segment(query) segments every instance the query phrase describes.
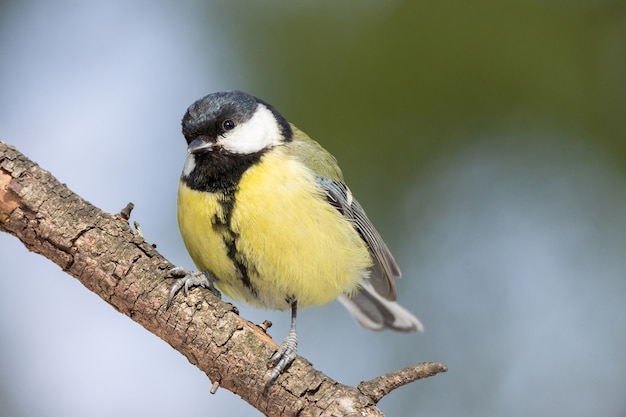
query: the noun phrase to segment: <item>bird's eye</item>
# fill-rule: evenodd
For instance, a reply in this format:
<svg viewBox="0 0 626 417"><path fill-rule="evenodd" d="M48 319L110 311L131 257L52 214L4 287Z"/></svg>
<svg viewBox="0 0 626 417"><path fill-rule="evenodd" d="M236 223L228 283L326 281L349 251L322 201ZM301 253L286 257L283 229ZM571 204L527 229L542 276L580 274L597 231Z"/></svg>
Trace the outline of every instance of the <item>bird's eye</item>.
<svg viewBox="0 0 626 417"><path fill-rule="evenodd" d="M222 122L222 126L225 131L227 131L231 130L235 128L235 122L230 119L228 119Z"/></svg>

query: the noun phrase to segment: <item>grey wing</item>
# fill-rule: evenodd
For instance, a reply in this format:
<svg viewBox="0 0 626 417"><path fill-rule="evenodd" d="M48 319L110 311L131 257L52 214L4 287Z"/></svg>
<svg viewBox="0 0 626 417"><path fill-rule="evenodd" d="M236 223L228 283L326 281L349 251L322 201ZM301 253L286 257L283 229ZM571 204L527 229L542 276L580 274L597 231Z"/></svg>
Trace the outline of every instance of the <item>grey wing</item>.
<svg viewBox="0 0 626 417"><path fill-rule="evenodd" d="M353 222L357 231L369 247L374 259L374 264L371 270L369 282L374 288L378 294L388 300L392 301L396 300L396 289L395 278L401 276L401 272L393 256L382 239L380 235L367 217L362 207L353 197L349 189L343 182L317 177L318 182L325 191L328 201L347 218Z"/></svg>

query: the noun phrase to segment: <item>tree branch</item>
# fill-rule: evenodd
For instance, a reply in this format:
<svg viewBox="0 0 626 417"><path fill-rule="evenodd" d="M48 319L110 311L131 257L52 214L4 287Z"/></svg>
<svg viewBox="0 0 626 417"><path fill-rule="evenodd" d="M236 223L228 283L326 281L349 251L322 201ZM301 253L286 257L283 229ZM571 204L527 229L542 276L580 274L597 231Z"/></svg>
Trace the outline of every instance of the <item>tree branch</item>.
<svg viewBox="0 0 626 417"><path fill-rule="evenodd" d="M256 326L239 316L235 307L222 301L207 291L192 291L186 299L165 310L170 284L163 278L172 265L127 224L130 206L117 215L107 214L81 198L19 152L0 141L0 229L17 237L30 250L48 258L114 307L168 343L186 357L213 381L212 392L220 386L237 394L267 416L383 416L375 405L382 397L399 385L396 376L380 377L356 388L342 385L316 370L304 358L298 357L289 369L264 393L264 385L267 375L267 361L277 346L265 332L266 326ZM446 371L442 364L439 369L429 374Z"/></svg>
<svg viewBox="0 0 626 417"><path fill-rule="evenodd" d="M381 399L392 391L402 386L418 380L433 376L442 372L447 372L448 368L442 364L431 362L425 362L398 370L375 378L369 381L361 382L357 387L358 390L376 403Z"/></svg>

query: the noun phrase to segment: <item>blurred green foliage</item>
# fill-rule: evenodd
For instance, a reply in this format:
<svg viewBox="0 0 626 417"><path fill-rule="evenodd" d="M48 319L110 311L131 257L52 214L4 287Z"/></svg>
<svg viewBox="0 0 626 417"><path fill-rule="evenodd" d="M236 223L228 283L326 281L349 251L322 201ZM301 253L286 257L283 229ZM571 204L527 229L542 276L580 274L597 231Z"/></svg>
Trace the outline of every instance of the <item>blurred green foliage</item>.
<svg viewBox="0 0 626 417"><path fill-rule="evenodd" d="M359 180L386 186L379 191L395 193L433 159L484 132L542 127L589 139L626 161L626 3L622 1L457 1L332 2L301 2L223 2L218 9L238 56L242 86L276 105L292 121L337 155L355 189L366 187ZM388 187L391 178L395 187Z"/></svg>

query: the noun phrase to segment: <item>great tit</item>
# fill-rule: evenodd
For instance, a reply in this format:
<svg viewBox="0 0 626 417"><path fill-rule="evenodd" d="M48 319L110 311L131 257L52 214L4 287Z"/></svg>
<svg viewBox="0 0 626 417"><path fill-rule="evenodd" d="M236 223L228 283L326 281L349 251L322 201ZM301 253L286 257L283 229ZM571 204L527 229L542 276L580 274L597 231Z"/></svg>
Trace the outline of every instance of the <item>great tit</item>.
<svg viewBox="0 0 626 417"><path fill-rule="evenodd" d="M298 308L325 304L338 298L360 325L373 330L390 329L403 332L422 331L421 322L396 302L396 278L401 275L400 269L386 245L344 182L342 172L333 156L287 120L270 104L241 91L229 91L210 94L192 104L182 119L182 131L188 145L186 158L178 189L178 223L184 243L199 272L188 272L181 268L174 268L169 275L180 279L172 287L168 304L180 288L201 285L219 293L214 285L230 298L263 308L292 311L290 331L268 363L273 368L267 382L271 384L295 358L297 349L296 318Z"/></svg>

